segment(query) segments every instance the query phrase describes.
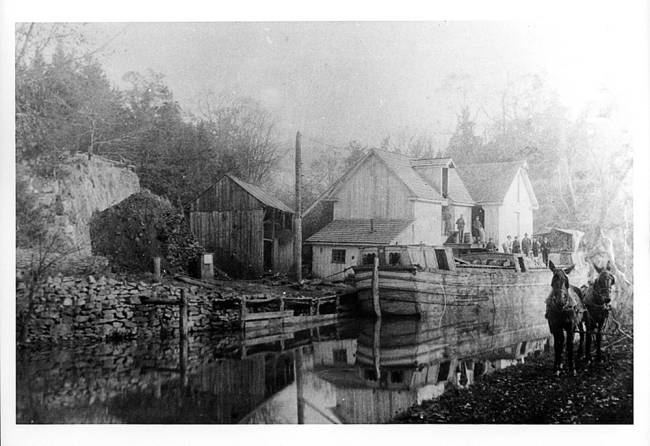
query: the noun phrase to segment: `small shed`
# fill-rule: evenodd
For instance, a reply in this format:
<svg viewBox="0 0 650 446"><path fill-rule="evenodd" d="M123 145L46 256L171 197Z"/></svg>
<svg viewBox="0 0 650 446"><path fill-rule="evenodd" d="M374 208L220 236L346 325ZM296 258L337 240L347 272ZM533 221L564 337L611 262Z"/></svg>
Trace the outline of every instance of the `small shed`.
<svg viewBox="0 0 650 446"><path fill-rule="evenodd" d="M256 186L228 174L224 176L192 201L189 206L191 231L204 248L215 253L215 263L225 270L238 276L254 274L258 275L264 272L285 273L290 271L293 261L293 211L281 201Z"/></svg>
<svg viewBox="0 0 650 446"><path fill-rule="evenodd" d="M549 259L555 263L562 265L576 264L578 251L584 232L577 230L554 228L542 232L534 234L534 237L541 241L545 236L550 244L550 252Z"/></svg>
<svg viewBox="0 0 650 446"><path fill-rule="evenodd" d="M542 232L534 234L534 237L541 241L545 236L550 243L550 252L561 253L561 252L574 253L576 252L584 235L583 231L567 229L553 228L552 229Z"/></svg>

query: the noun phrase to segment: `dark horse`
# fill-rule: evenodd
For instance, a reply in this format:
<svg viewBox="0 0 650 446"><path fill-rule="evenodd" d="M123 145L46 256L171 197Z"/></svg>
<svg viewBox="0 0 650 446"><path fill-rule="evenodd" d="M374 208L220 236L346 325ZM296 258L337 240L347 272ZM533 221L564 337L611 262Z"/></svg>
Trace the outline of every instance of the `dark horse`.
<svg viewBox="0 0 650 446"><path fill-rule="evenodd" d="M603 327L609 315L609 308L611 288L615 283L615 279L611 271L611 265L609 260L605 268L598 268L595 264L594 267L598 274L598 276L594 282L581 288L583 304L586 310L583 318L586 330L586 360L589 362L591 358L591 343L594 333L596 340L596 359L600 361L602 354L601 349L602 333Z"/></svg>
<svg viewBox="0 0 650 446"><path fill-rule="evenodd" d="M583 314L580 291L575 287L570 286L567 274L572 271L575 265L565 269L558 268L549 260L549 267L554 274L551 282L552 290L546 301L546 315L551 333L554 339L554 351L555 355L554 370L558 376L561 368L561 359L566 340L567 364L568 368L575 376L575 370L573 358L573 342L574 332L580 325Z"/></svg>

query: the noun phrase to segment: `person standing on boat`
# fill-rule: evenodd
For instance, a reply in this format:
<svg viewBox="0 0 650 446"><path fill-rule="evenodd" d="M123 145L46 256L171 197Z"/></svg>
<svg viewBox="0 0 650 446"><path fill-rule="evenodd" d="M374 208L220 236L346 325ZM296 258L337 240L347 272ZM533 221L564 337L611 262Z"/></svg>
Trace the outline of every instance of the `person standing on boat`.
<svg viewBox="0 0 650 446"><path fill-rule="evenodd" d="M442 215L444 226L444 234L445 236L449 236L451 234L452 230L452 216L449 210L448 206L443 206L442 209Z"/></svg>
<svg viewBox="0 0 650 446"><path fill-rule="evenodd" d="M548 259L549 253L551 248L550 243L547 238L548 237L544 237L541 244L541 251L543 259L544 264L548 267Z"/></svg>
<svg viewBox="0 0 650 446"><path fill-rule="evenodd" d="M522 238L521 244L522 252L523 252L525 256L529 257L531 253L531 246L532 244L530 239L528 236L527 232L525 232L523 240Z"/></svg>
<svg viewBox="0 0 650 446"><path fill-rule="evenodd" d="M507 238L502 245L503 252L507 254L511 254L512 252L512 245L511 236L507 234Z"/></svg>
<svg viewBox="0 0 650 446"><path fill-rule="evenodd" d="M539 256L540 246L539 239L536 237L534 237L532 241L532 254L534 258L537 258Z"/></svg>
<svg viewBox="0 0 650 446"><path fill-rule="evenodd" d="M492 238L489 238L489 239L485 247L487 250L492 252L497 251L497 248L495 244L494 243Z"/></svg>
<svg viewBox="0 0 650 446"><path fill-rule="evenodd" d="M464 235L465 221L463 215L461 214L459 218L456 221L456 225L458 229L459 239L459 243L463 243L464 241Z"/></svg>
<svg viewBox="0 0 650 446"><path fill-rule="evenodd" d="M519 239L518 241L518 236L515 236L512 245L512 254L521 253L521 245Z"/></svg>
<svg viewBox="0 0 650 446"><path fill-rule="evenodd" d="M473 223L473 227L477 240L477 244L484 243L485 241L485 232L482 224L480 220L479 216L476 216L474 221Z"/></svg>

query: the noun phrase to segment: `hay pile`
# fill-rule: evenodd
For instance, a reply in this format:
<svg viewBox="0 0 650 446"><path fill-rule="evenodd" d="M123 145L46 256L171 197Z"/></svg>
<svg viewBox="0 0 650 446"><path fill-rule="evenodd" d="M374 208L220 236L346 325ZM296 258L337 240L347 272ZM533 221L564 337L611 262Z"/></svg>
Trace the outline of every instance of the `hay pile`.
<svg viewBox="0 0 650 446"><path fill-rule="evenodd" d="M93 254L106 256L113 266L121 270L136 272L152 271L152 258L158 255L162 258L162 268L171 272L186 271L190 261L204 252L191 233L182 214L178 214L168 201L147 191L143 191L130 196L117 204L93 216L90 227L90 231Z"/></svg>

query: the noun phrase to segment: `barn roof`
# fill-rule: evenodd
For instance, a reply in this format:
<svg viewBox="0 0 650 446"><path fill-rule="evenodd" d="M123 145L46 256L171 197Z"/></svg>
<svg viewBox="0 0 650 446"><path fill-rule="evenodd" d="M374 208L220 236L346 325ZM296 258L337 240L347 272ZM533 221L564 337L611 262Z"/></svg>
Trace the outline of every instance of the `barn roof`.
<svg viewBox="0 0 650 446"><path fill-rule="evenodd" d="M370 232L370 219L353 219L351 220L335 220L307 239L304 243L320 244L318 243L329 244L378 245L384 245L389 244L415 220L405 219L377 219L373 220L373 232Z"/></svg>
<svg viewBox="0 0 650 446"><path fill-rule="evenodd" d="M520 168L525 167L525 161L515 161L513 162L506 162L475 164L461 166L457 168L460 178L476 203L498 203L502 202L514 179Z"/></svg>
<svg viewBox="0 0 650 446"><path fill-rule="evenodd" d="M231 174L224 175L229 178L266 206L280 210L284 212L293 213L293 210L283 203L283 202L267 193L258 187L249 183L243 181Z"/></svg>
<svg viewBox="0 0 650 446"><path fill-rule="evenodd" d="M413 168L410 157L397 153L376 149L371 150L382 159L387 165L409 189L416 197L425 199L438 200L441 198L440 191L428 184Z"/></svg>

